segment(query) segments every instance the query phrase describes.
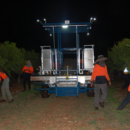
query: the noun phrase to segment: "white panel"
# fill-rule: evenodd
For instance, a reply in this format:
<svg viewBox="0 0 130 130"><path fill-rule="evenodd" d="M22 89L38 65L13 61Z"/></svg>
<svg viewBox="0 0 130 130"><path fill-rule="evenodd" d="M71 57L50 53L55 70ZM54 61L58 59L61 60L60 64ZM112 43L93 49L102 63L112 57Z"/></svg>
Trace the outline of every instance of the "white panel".
<svg viewBox="0 0 130 130"><path fill-rule="evenodd" d="M84 69L87 69L90 68L88 69L93 68L93 66L94 54L93 49L87 48L89 49L84 49Z"/></svg>

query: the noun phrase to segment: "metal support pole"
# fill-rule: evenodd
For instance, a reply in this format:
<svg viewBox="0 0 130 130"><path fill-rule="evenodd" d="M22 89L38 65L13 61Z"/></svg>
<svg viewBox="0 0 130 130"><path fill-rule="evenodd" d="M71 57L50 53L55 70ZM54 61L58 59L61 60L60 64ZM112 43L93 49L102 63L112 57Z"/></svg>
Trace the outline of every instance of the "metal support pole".
<svg viewBox="0 0 130 130"><path fill-rule="evenodd" d="M82 70L84 69L83 66L84 62L83 53L83 49L82 52Z"/></svg>
<svg viewBox="0 0 130 130"><path fill-rule="evenodd" d="M62 56L61 45L61 31L59 31L59 35L60 43L60 68L62 63L61 61L62 59L61 60Z"/></svg>
<svg viewBox="0 0 130 130"><path fill-rule="evenodd" d="M41 47L41 74L43 74L43 47Z"/></svg>
<svg viewBox="0 0 130 130"><path fill-rule="evenodd" d="M78 53L79 49L78 38L78 27L76 25L76 41L77 53L77 74L79 74L79 57Z"/></svg>
<svg viewBox="0 0 130 130"><path fill-rule="evenodd" d="M69 75L68 70L69 65L68 67L67 65L67 77Z"/></svg>
<svg viewBox="0 0 130 130"><path fill-rule="evenodd" d="M56 75L57 73L57 52L55 48L55 65Z"/></svg>
<svg viewBox="0 0 130 130"><path fill-rule="evenodd" d="M57 35L58 41L58 51L59 49L59 28L58 26L58 31Z"/></svg>
<svg viewBox="0 0 130 130"><path fill-rule="evenodd" d="M57 64L59 65L60 61L60 54L59 41L59 27L57 28L58 30L57 37L58 41L58 45L57 54ZM58 68L59 66L58 67L57 65L57 69L60 69Z"/></svg>
<svg viewBox="0 0 130 130"><path fill-rule="evenodd" d="M54 29L54 25L53 28L53 40L54 50L55 48L55 36Z"/></svg>
<svg viewBox="0 0 130 130"><path fill-rule="evenodd" d="M61 50L61 30L60 32L60 52Z"/></svg>
<svg viewBox="0 0 130 130"><path fill-rule="evenodd" d="M79 49L80 47L80 38L78 33L78 37Z"/></svg>

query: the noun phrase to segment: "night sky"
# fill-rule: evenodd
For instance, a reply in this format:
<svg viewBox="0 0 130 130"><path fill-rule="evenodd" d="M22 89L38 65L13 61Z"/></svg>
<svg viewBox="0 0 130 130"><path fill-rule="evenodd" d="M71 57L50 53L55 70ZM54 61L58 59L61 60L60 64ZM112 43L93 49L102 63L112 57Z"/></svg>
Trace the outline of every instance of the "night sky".
<svg viewBox="0 0 130 130"><path fill-rule="evenodd" d="M35 50L36 52L40 52L40 46L48 45L52 46L53 38L49 36L49 32L45 31L41 24L36 22L37 19L40 19L43 23L43 18L47 18L47 23L64 23L65 20L70 20L70 22L90 22L90 17L96 17L97 21L92 24L92 29L89 31L91 35L82 34L80 37L80 47L83 47L83 45L91 44L95 44L95 56L102 54L107 56L107 52L108 48L111 48L114 44L121 40L125 38L130 38L130 13L129 2L125 0L90 0L92 1L83 0L75 2L70 2L70 0L61 1L37 0L21 0L17 1L13 0L0 2L0 42L2 43L5 41L15 42L19 48L24 48L28 50ZM68 38L64 34L61 39L65 38L65 40L62 40L62 46L64 47L67 46L68 48L71 42L71 47L76 47L75 39L69 33Z"/></svg>

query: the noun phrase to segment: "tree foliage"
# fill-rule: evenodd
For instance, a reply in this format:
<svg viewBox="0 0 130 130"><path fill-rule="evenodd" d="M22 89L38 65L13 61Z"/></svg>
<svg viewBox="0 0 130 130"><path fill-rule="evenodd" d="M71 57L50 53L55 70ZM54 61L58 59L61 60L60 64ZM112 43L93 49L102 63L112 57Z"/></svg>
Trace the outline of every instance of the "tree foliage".
<svg viewBox="0 0 130 130"><path fill-rule="evenodd" d="M23 47L21 50L24 55L24 57L25 61L30 60L32 64L32 67L33 65L34 69L39 67L37 66L40 66L40 54L35 52L34 50L28 51L26 51Z"/></svg>
<svg viewBox="0 0 130 130"><path fill-rule="evenodd" d="M9 77L13 76L10 74L14 73L19 75L22 74L22 69L24 65L26 65L27 60L30 60L31 61L34 68L37 68L40 64L40 55L33 50L31 51L27 51L23 48L20 49L16 47L16 43L7 41L5 42L0 44L0 68L6 72Z"/></svg>
<svg viewBox="0 0 130 130"><path fill-rule="evenodd" d="M21 73L21 70L24 64L25 64L24 57L23 53L16 47L16 43L12 42L11 43L8 41L7 41L2 44L0 44L0 68L1 68L10 76L11 76L11 72L20 73Z"/></svg>
<svg viewBox="0 0 130 130"><path fill-rule="evenodd" d="M111 60L109 61L108 59L107 64L108 68L111 68L113 70L123 71L126 66L130 71L130 39L126 39L128 38L124 39L121 41L120 41L116 44L114 44L113 49L112 47L109 51L108 49L108 58Z"/></svg>

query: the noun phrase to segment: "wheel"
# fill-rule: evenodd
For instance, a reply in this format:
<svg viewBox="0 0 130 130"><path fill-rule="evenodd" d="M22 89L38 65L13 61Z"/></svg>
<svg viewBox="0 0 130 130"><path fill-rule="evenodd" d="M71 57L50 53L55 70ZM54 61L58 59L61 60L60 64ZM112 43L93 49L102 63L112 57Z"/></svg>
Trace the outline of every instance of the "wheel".
<svg viewBox="0 0 130 130"><path fill-rule="evenodd" d="M42 90L41 93L41 97L44 98L48 98L49 97L48 90Z"/></svg>

